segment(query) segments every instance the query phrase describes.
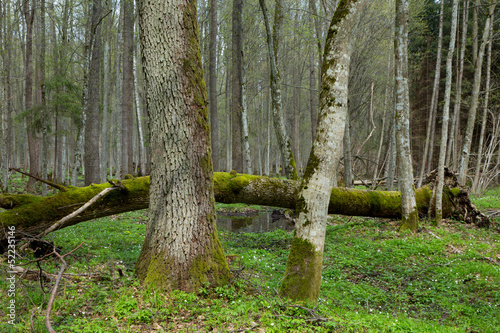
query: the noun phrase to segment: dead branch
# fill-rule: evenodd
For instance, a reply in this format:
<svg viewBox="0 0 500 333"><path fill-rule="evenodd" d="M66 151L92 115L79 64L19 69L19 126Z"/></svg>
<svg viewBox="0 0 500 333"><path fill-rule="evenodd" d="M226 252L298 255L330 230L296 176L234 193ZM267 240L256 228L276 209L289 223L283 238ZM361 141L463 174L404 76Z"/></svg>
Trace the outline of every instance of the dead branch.
<svg viewBox="0 0 500 333"><path fill-rule="evenodd" d="M68 189L64 186L48 180L43 179L37 176L33 175L29 173L24 172L19 169L15 168L9 168L9 171L15 171L22 174L35 179L36 180L46 184L52 187L57 189L62 192L66 192L67 190Z"/></svg>
<svg viewBox="0 0 500 333"><path fill-rule="evenodd" d="M67 263L63 258L69 255L81 247L84 243L83 242L71 251L61 256L54 248L53 254L60 259L62 263L61 268L57 276L56 281L52 290L50 299L49 300L46 312L45 323L47 328L51 333L55 333L51 325L50 320L50 315L53 305L57 291L58 287L64 272L67 267Z"/></svg>
<svg viewBox="0 0 500 333"><path fill-rule="evenodd" d="M84 205L72 213L61 219L61 220L54 224L39 235L38 237L41 238L45 237L47 234L63 226L66 222L70 220L84 211L94 203L98 200L106 195L110 192L119 188L117 187L108 187L110 188L106 188L95 196Z"/></svg>

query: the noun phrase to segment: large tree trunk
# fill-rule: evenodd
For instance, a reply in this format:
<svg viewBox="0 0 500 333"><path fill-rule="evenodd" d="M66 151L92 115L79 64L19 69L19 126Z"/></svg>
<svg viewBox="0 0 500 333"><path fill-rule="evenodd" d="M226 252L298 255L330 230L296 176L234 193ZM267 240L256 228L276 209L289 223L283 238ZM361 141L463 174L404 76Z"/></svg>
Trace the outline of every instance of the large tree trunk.
<svg viewBox="0 0 500 333"><path fill-rule="evenodd" d="M197 291L205 281L214 286L228 282L230 274L218 236L216 227L212 164L206 90L203 75L199 44L196 2L188 0L175 0L168 2L153 0L140 3L141 44L143 49L148 111L150 116L151 173L150 204L149 216L144 243L136 265L136 274L145 284L166 290L179 289L191 292ZM164 22L169 22L168 30L164 28Z"/></svg>
<svg viewBox="0 0 500 333"><path fill-rule="evenodd" d="M18 194L0 194L0 207L7 210L0 213L0 223L5 227L16 225L16 231L35 235L45 230L57 221L71 213L111 184L106 183L80 188L71 188L67 191L43 198L32 195ZM214 176L214 189L215 201L223 203L243 203L295 209L300 182L266 177L216 172ZM401 200L400 193L395 191L379 191L339 188L333 188L328 205L328 214L339 214L351 216L362 216L388 218L401 218ZM147 176L121 181L122 190L112 192L63 226L65 227L102 217L148 208L149 200L150 178ZM443 200L443 217L457 219L482 227L489 227L492 223L471 204L467 189L458 186L455 176L445 168L445 184ZM430 184L416 190L417 207L420 216L427 216L434 178L432 172L425 183ZM6 234L0 231L0 240Z"/></svg>

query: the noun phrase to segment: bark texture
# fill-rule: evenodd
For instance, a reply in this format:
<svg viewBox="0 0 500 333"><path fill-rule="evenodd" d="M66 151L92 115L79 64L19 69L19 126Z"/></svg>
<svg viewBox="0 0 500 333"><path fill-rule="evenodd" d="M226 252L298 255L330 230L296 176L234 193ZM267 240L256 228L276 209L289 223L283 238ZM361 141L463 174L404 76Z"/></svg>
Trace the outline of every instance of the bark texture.
<svg viewBox="0 0 500 333"><path fill-rule="evenodd" d="M281 81L277 65L278 43L278 39L280 35L280 20L282 20L281 6L281 2L277 2L275 20L275 28L272 34L267 8L264 0L259 0L264 19L266 29L268 52L270 63L270 79L272 106L273 122L279 147L284 164L284 168L287 178L294 179L299 179L298 175L290 138L286 131L282 108L281 85Z"/></svg>
<svg viewBox="0 0 500 333"><path fill-rule="evenodd" d="M395 113L396 145L398 168L399 186L401 191L402 201L402 229L409 229L415 231L418 227L418 216L415 198L415 192L413 178L413 173L412 160L410 146L410 134L409 121L410 111L408 77L408 32L409 4L408 0L396 0L396 20L394 48L395 50Z"/></svg>
<svg viewBox="0 0 500 333"><path fill-rule="evenodd" d="M140 23L147 96L147 105L150 117L151 177L149 216L144 243L136 267L137 276L146 284L166 290L179 289L191 292L196 291L205 282L217 285L227 283L230 273L218 237L216 227L210 135L206 91L203 75L199 43L196 4L195 0L176 0L168 1L156 0L140 3Z"/></svg>
<svg viewBox="0 0 500 333"><path fill-rule="evenodd" d="M350 60L352 51L351 44L351 36L365 1L341 1L332 19L326 41L322 72L322 88L320 98L320 112L316 136L298 195L296 211L297 218L295 230L286 270L280 290L280 295L296 300L312 302L317 302L321 283L324 244L328 211L328 197L334 185L334 177L341 155L348 102L348 84Z"/></svg>

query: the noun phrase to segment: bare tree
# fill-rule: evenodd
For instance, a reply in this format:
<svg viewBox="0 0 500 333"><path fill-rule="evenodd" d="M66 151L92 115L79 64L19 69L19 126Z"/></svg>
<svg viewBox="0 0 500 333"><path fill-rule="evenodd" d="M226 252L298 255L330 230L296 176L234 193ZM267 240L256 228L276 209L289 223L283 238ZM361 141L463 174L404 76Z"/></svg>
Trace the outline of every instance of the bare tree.
<svg viewBox="0 0 500 333"><path fill-rule="evenodd" d="M447 145L447 141L449 125L449 112L451 95L452 71L453 53L454 55L457 26L458 14L458 0L453 0L451 29L450 34L450 41L446 63L446 72L445 95L442 120L441 137L441 141L438 166L438 183L434 190L436 193L436 202L435 223L436 225L441 222L442 217L443 203L444 170Z"/></svg>
<svg viewBox="0 0 500 333"><path fill-rule="evenodd" d="M409 120L410 109L409 98L408 75L408 22L409 4L408 0L396 0L395 41L394 45L395 55L395 117L396 139L398 170L398 185L401 191L402 209L402 218L401 229L408 229L414 231L418 229L418 214L416 204L413 177L413 171L410 147Z"/></svg>
<svg viewBox="0 0 500 333"><path fill-rule="evenodd" d="M359 15L366 2L362 1L346 1L342 0L333 16L325 45L324 65L322 72L322 86L320 98L321 111L318 124L317 133L298 195L298 204L296 210L298 216L284 278L280 290L281 295L297 300L317 302L321 281L328 201L327 197L334 187L333 176L340 160L340 154L345 125L345 119L348 106L348 84L352 34Z"/></svg>
<svg viewBox="0 0 500 333"><path fill-rule="evenodd" d="M470 107L462 151L458 179L459 184L465 185L468 171L468 167L470 155L470 151L472 142L472 138L478 106L481 80L482 67L485 48L488 41L490 29L490 24L492 24L492 18L496 4L496 1L492 0L490 3L489 14L485 23L481 44L475 64L474 77Z"/></svg>

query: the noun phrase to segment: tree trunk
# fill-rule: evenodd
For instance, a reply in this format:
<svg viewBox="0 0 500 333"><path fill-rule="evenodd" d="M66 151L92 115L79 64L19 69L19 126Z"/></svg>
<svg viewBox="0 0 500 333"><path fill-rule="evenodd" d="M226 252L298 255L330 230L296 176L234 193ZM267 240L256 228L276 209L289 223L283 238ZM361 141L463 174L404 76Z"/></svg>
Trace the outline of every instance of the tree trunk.
<svg viewBox="0 0 500 333"><path fill-rule="evenodd" d="M396 92L395 111L396 143L398 170L398 185L401 191L402 201L402 221L401 228L416 231L418 227L418 215L415 198L413 175L412 158L410 148L410 137L409 120L410 112L408 78L408 31L409 5L408 0L396 0L396 14L395 43L394 47L395 51L395 88Z"/></svg>
<svg viewBox="0 0 500 333"><path fill-rule="evenodd" d="M424 151L422 158L420 172L418 180L417 187L421 186L425 172L430 170L427 166L432 160L433 154L434 134L434 130L436 121L437 107L438 102L441 67L442 52L443 30L444 5L444 1L441 1L439 26L438 43L436 64L434 82L428 121Z"/></svg>
<svg viewBox="0 0 500 333"><path fill-rule="evenodd" d="M457 158L458 154L457 149L459 145L459 138L458 125L460 116L460 112L462 95L461 91L462 89L462 83L464 64L467 36L469 5L469 0L465 0L462 19L462 30L460 48L460 52L456 86L456 90L454 108L453 114L450 123L451 123L449 136L447 156L446 160L448 165L452 165L453 170L456 170L458 165ZM453 158L452 162L449 160Z"/></svg>
<svg viewBox="0 0 500 333"><path fill-rule="evenodd" d="M99 141L100 131L99 121L100 115L100 73L102 52L101 43L101 19L102 11L101 0L93 0L92 7L90 38L90 48L89 52L90 58L90 65L88 75L88 102L84 111L86 115L84 150L85 175L84 184L89 185L92 183L100 183L101 178L100 169Z"/></svg>
<svg viewBox="0 0 500 333"><path fill-rule="evenodd" d="M109 158L108 149L109 151L109 138L108 133L110 130L109 126L110 112L109 104L110 90L110 86L109 67L110 63L109 52L109 42L106 41L104 44L104 53L103 64L104 76L103 83L104 81L103 90L103 110L101 132L101 141L100 164L100 175L101 183L104 183L106 181L108 173L108 165L111 166L108 162ZM111 167L110 170L111 173Z"/></svg>
<svg viewBox="0 0 500 333"><path fill-rule="evenodd" d="M161 0L154 0L147 3L140 2L141 45L143 49L148 111L150 116L151 169L150 207L145 239L136 267L137 275L144 283L165 290L178 289L196 293L205 281L214 286L228 282L230 274L217 233L216 225L212 165L206 94L200 55L196 6L195 1L177 0L165 3ZM164 29L164 22L169 22L168 28Z"/></svg>
<svg viewBox="0 0 500 333"><path fill-rule="evenodd" d="M233 0L232 25L232 102L231 111L232 130L231 134L232 138L232 169L242 173L243 170L243 158L242 135L242 114L243 94L242 90L243 68L243 0Z"/></svg>
<svg viewBox="0 0 500 333"><path fill-rule="evenodd" d="M481 128L479 140L477 156L476 160L475 173L472 185L472 192L476 194L478 193L479 182L481 174L481 166L485 164L482 163L483 155L483 147L485 140L485 135L488 116L488 109L490 89L491 71L491 64L493 37L493 23L490 26L490 31L486 69L485 92L484 100L483 105L483 110ZM485 173L487 170L485 167L483 170ZM494 17L492 13L492 20L494 23L493 17Z"/></svg>
<svg viewBox="0 0 500 333"><path fill-rule="evenodd" d="M210 116L211 138L212 154L214 167L214 171L220 171L220 146L219 123L218 116L217 93L217 33L218 35L217 20L218 0L210 0L210 18L209 55L209 84L208 88Z"/></svg>
<svg viewBox="0 0 500 333"><path fill-rule="evenodd" d="M351 45L351 37L358 17L366 1L360 1L341 1L337 10L333 16L325 45L325 53L322 72L322 86L320 98L320 112L317 133L298 195L296 212L298 216L289 256L286 270L280 290L280 295L297 300L317 303L321 281L323 261L323 252L326 229L328 198L334 186L333 177L340 159L340 148L344 132L346 114L348 107L348 83L350 58L352 50Z"/></svg>
<svg viewBox="0 0 500 333"><path fill-rule="evenodd" d="M246 70L247 69L243 68L242 77L242 90L241 88L242 98L241 116L242 124L242 143L243 153L244 169L247 174L252 174L251 160L250 151L249 136L248 113L248 109L246 91Z"/></svg>
<svg viewBox="0 0 500 333"><path fill-rule="evenodd" d="M24 2L24 14L26 25L26 40L25 63L25 109L28 110L33 106L33 28L35 13L35 0L34 0L30 8L30 1L28 0ZM31 129L31 123L33 119L32 112L29 112L26 118L26 122L29 159L29 169L32 174L39 176L40 172L39 168L40 150L40 146L38 134L37 132ZM30 190L34 189L35 182L31 177L28 181L27 188Z"/></svg>
<svg viewBox="0 0 500 333"><path fill-rule="evenodd" d="M465 185L468 169L469 160L472 141L472 137L474 128L478 105L478 101L480 89L483 58L485 50L485 46L488 40L489 32L493 13L496 5L496 1L490 5L489 14L486 20L481 44L475 65L473 86L472 90L471 103L465 134L464 143L462 150L458 180L461 185Z"/></svg>
<svg viewBox="0 0 500 333"><path fill-rule="evenodd" d="M144 136L142 115L141 108L141 100L139 90L139 83L138 78L137 63L140 62L139 45L138 43L135 49L135 54L133 57L133 76L134 90L136 117L137 128L138 144L138 153L139 155L137 167L138 171L138 175L145 175L147 167L146 166L147 161L146 157L145 148Z"/></svg>
<svg viewBox="0 0 500 333"><path fill-rule="evenodd" d="M451 29L449 50L448 51L446 65L446 72L445 95L443 111L441 134L441 141L438 165L438 183L435 189L436 195L436 204L435 223L436 225L440 223L442 218L442 209L444 178L444 173L445 161L447 146L447 141L449 124L449 112L451 95L452 69L453 56L455 48L456 33L457 27L458 5L458 0L453 0L452 15Z"/></svg>
<svg viewBox="0 0 500 333"><path fill-rule="evenodd" d="M273 119L278 144L284 164L284 168L287 178L294 179L298 179L297 171L291 143L290 139L286 131L283 116L281 94L281 89L280 76L278 70L276 61L278 45L278 40L275 41L273 35L279 35L278 31L282 30L278 28L275 29L274 34L272 34L266 5L264 0L259 0L263 15L266 29L268 52L270 63L270 80L272 101ZM277 2L276 10L279 10L280 7ZM277 19L280 15L276 14Z"/></svg>
<svg viewBox="0 0 500 333"><path fill-rule="evenodd" d="M350 123L349 109L348 111L347 109L345 119L345 129L343 137L343 143L344 165L344 186L348 188L353 188L353 181L352 171L353 165L351 147ZM334 184L334 186L338 186L338 184Z"/></svg>
<svg viewBox="0 0 500 333"><path fill-rule="evenodd" d="M123 72L122 81L122 105L121 109L122 115L122 142L121 151L117 152L121 155L122 162L121 163L122 171L121 173L122 179L125 175L133 173L133 98L133 39L134 5L133 0L122 0L123 10L123 26L122 30L123 40L122 67Z"/></svg>

